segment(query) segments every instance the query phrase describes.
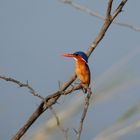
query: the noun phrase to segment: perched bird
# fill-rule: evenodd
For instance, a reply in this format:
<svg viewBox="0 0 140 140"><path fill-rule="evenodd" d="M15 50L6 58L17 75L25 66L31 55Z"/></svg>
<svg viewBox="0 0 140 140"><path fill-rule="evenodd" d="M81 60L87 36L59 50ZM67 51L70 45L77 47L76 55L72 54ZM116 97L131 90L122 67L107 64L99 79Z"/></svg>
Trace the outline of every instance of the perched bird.
<svg viewBox="0 0 140 140"><path fill-rule="evenodd" d="M88 88L89 88L90 82L90 72L87 62L88 64L88 59L87 55L83 52L81 51L77 51L79 52L76 52L72 54L63 54L63 56L68 57L74 58L75 60L75 72L81 83L80 83L82 87L85 91L86 93Z"/></svg>

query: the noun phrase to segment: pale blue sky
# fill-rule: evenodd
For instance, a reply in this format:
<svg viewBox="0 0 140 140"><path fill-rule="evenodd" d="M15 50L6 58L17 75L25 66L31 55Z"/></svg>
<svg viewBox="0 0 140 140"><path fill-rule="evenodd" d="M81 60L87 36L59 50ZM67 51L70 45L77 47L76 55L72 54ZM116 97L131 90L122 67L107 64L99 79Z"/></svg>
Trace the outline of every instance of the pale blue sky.
<svg viewBox="0 0 140 140"><path fill-rule="evenodd" d="M74 61L62 57L61 54L68 52L74 52L78 50L86 51L91 43L94 39L102 26L103 21L102 21L83 12L75 10L74 8L62 3L58 0L26 0L22 1L18 0L0 0L0 75L4 75L13 77L24 82L28 81L41 95L46 96L54 91L58 90L58 81L65 82L73 72L74 66ZM92 75L92 81L95 81L96 77L97 77L112 65L126 55L139 48L140 48L140 33L127 28L112 24L109 30L103 40L98 46L90 58L89 63ZM0 102L0 139L6 140L10 138L24 123L30 115L32 111L36 108L40 101L35 97L32 96L27 90L21 89L14 85L1 81L0 82L0 91L1 95ZM139 9L140 1L136 0L134 1L128 1L123 11L117 19L122 22L127 22L140 27ZM78 0L76 1L104 15L107 1L101 0L90 1ZM140 68L139 61L140 57L138 56L131 62L134 75L138 75ZM136 88L133 96L126 101L126 106L129 102L133 103L136 99L140 99L138 94L140 90ZM97 109L93 110L97 120L98 116L103 115L108 116L102 112L95 112L95 110L104 110L102 105ZM98 124L97 131L98 131L105 126L105 121L99 123ZM110 118L105 120L110 123ZM90 132L89 137L93 137ZM125 102L123 99L120 104ZM109 107L111 103L106 106ZM116 109L118 109L116 104Z"/></svg>

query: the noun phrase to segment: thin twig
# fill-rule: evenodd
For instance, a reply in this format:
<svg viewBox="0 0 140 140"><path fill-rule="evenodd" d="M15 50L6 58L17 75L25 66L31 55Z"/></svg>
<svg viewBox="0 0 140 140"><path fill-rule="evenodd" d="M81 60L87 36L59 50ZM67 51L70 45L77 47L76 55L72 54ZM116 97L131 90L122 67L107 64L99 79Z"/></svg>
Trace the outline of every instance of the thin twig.
<svg viewBox="0 0 140 140"><path fill-rule="evenodd" d="M122 10L123 6L126 4L127 0L122 0L118 7L117 7L115 12L114 15L110 16L113 17L111 19L105 18L105 21L98 35L95 39L90 46L90 47L87 52L87 55L90 56L91 54L97 46L99 43L103 38L110 25L116 17Z"/></svg>
<svg viewBox="0 0 140 140"><path fill-rule="evenodd" d="M13 78L4 76L0 76L0 79L3 80L17 84L20 88L21 87L27 88L32 95L37 97L41 99L42 100L46 99L45 98L37 93L32 87L31 85L30 87L28 80L27 83L24 83L20 81Z"/></svg>
<svg viewBox="0 0 140 140"><path fill-rule="evenodd" d="M83 124L88 110L90 98L92 94L92 92L90 88L87 90L87 96L85 98L85 103L83 112L81 117L80 124L78 131L76 131L77 135L77 140L80 140L81 134L83 128Z"/></svg>
<svg viewBox="0 0 140 140"><path fill-rule="evenodd" d="M56 120L57 125L58 127L64 135L65 140L68 140L68 129L65 129L61 126L59 118L57 115L56 111L54 110L52 106L51 105L50 109Z"/></svg>
<svg viewBox="0 0 140 140"><path fill-rule="evenodd" d="M76 3L75 1L69 0L59 0L59 1L64 3L67 4L68 4L74 8L78 10L86 13L97 18L101 20L105 20L105 17L101 15L97 12L93 10L92 10L89 8L80 4ZM140 27L136 27L135 25L129 23L121 22L114 20L116 21L113 21L114 24L124 27L131 29L135 31L140 32Z"/></svg>
<svg viewBox="0 0 140 140"><path fill-rule="evenodd" d="M113 0L109 0L108 4L107 13L106 11L106 16L108 19L111 15L112 6Z"/></svg>

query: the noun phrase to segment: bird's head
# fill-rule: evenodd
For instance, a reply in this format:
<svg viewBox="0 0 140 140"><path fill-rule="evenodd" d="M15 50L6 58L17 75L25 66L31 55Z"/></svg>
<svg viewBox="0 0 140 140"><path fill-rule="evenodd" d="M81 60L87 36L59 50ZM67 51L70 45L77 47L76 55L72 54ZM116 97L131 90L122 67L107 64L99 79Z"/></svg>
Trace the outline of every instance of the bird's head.
<svg viewBox="0 0 140 140"><path fill-rule="evenodd" d="M77 62L77 60L82 60L86 62L87 63L88 63L88 59L87 55L83 52L81 51L77 51L79 52L76 52L72 54L63 54L63 56L68 57L74 58Z"/></svg>

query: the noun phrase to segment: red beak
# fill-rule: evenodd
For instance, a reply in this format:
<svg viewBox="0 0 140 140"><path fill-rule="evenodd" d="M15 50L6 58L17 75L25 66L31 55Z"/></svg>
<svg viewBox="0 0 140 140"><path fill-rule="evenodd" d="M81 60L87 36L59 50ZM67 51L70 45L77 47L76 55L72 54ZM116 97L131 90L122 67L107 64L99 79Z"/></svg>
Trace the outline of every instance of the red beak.
<svg viewBox="0 0 140 140"><path fill-rule="evenodd" d="M72 54L63 54L63 56L68 57L74 57L74 55Z"/></svg>

